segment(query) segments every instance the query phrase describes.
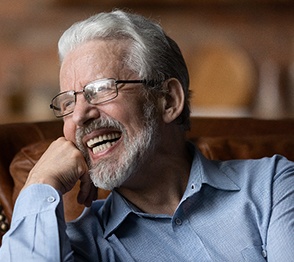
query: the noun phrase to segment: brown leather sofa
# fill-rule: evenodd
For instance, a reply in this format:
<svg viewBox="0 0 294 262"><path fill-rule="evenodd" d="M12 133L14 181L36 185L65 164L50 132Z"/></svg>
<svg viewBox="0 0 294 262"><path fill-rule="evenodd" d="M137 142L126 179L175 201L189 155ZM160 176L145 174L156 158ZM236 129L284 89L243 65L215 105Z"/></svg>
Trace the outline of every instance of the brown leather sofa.
<svg viewBox="0 0 294 262"><path fill-rule="evenodd" d="M258 158L275 154L282 154L294 162L294 120L266 120L243 118L198 118L194 117L191 121L191 131L187 133L187 138L196 144L206 157L213 159L225 160L230 159ZM29 171L33 166L50 143L54 139L62 135L62 121L52 121L50 122L4 124L0 125L0 213L0 244L3 235L9 227L15 200L25 181ZM71 220L78 216L84 207L76 203L76 197L78 189L78 184L73 190L64 196L65 210L65 214L66 220ZM97 198L105 198L109 192L99 189Z"/></svg>

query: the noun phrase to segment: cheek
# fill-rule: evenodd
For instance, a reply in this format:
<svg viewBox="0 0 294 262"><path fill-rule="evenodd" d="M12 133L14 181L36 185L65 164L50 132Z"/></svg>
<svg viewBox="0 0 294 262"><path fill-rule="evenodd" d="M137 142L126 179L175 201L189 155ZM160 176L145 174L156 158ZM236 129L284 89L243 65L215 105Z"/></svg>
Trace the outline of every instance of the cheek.
<svg viewBox="0 0 294 262"><path fill-rule="evenodd" d="M125 101L124 106L124 107L117 110L118 114L119 114L117 118L118 119L126 126L131 129L135 129L135 130L142 127L144 119L143 109L142 107L142 103L137 103L139 104L133 103L135 104L130 103L130 101Z"/></svg>
<svg viewBox="0 0 294 262"><path fill-rule="evenodd" d="M75 133L76 131L75 126L72 121L67 120L65 119L64 121L63 132L66 139L67 140L73 142L75 142Z"/></svg>

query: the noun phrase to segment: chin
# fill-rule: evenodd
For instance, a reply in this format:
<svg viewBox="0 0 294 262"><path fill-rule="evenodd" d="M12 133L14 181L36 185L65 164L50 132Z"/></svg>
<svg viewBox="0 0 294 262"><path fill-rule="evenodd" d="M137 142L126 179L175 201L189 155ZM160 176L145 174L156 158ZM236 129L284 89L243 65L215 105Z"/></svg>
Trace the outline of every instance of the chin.
<svg viewBox="0 0 294 262"><path fill-rule="evenodd" d="M124 184L125 181L130 177L134 170L133 168L127 168L127 170L122 167L118 167L117 164L112 168L110 164L103 164L99 163L96 167L91 169L90 172L90 176L93 183L96 187L107 190L112 190L119 187Z"/></svg>

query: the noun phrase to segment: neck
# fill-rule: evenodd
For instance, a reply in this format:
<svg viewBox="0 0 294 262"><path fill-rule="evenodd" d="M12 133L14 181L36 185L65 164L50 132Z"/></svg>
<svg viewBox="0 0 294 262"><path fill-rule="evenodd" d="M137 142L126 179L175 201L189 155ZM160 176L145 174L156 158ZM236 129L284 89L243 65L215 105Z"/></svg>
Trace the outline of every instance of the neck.
<svg viewBox="0 0 294 262"><path fill-rule="evenodd" d="M144 212L154 214L167 214L172 215L175 211L185 191L188 182L192 160L184 144L180 147L173 146L173 150L170 148L153 156L151 160L146 162L145 166L140 169L140 171L144 170L145 171L133 175L129 181L116 190L129 201Z"/></svg>

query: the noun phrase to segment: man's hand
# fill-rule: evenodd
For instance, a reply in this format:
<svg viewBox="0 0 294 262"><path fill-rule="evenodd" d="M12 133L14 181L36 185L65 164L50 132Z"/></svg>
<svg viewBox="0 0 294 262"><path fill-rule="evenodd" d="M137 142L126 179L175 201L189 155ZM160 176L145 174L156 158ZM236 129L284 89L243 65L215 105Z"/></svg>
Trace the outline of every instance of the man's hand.
<svg viewBox="0 0 294 262"><path fill-rule="evenodd" d="M91 205L92 201L96 199L97 195L97 188L95 188L88 173L88 167L82 154L71 141L67 141L63 136L52 143L30 172L24 188L30 185L39 183L44 184L49 184L64 194L72 189L76 182L80 179L81 182L80 187L80 191L78 195L78 202L87 206Z"/></svg>

